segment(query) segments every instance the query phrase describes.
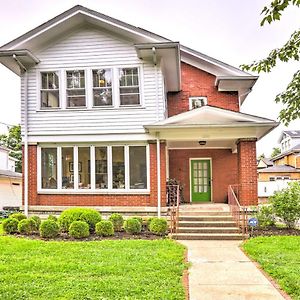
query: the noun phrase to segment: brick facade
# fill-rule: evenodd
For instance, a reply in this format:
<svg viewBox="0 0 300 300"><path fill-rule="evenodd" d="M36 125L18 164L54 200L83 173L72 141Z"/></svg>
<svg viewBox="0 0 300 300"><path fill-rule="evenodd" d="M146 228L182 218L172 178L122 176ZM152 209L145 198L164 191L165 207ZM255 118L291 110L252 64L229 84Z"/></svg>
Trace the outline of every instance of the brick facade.
<svg viewBox="0 0 300 300"><path fill-rule="evenodd" d="M190 173L189 158L212 158L212 202L219 203L227 203L227 195L228 185L238 183L237 166L237 155L232 153L231 149L186 149L184 150L169 150L169 177L178 179L184 186L184 196L185 202L190 202Z"/></svg>
<svg viewBox="0 0 300 300"><path fill-rule="evenodd" d="M156 154L156 144L150 144L150 194L104 194L38 194L37 189L37 146L31 145L29 147L29 168L28 172L29 182L29 205L54 206L144 206L157 207L157 180L156 173L157 175ZM161 144L161 206L166 206L166 179L165 148L165 144Z"/></svg>
<svg viewBox="0 0 300 300"><path fill-rule="evenodd" d="M176 115L189 110L189 97L203 96L207 97L208 105L214 106L225 109L235 111L239 111L239 104L237 92L219 92L215 84L216 76L215 76L197 68L182 62L181 65L181 85L182 89L180 92L172 93L168 93L168 117Z"/></svg>
<svg viewBox="0 0 300 300"><path fill-rule="evenodd" d="M238 168L239 198L240 204L245 206L252 205L258 205L257 180L257 176L256 153L256 140L239 140L237 144L238 150Z"/></svg>

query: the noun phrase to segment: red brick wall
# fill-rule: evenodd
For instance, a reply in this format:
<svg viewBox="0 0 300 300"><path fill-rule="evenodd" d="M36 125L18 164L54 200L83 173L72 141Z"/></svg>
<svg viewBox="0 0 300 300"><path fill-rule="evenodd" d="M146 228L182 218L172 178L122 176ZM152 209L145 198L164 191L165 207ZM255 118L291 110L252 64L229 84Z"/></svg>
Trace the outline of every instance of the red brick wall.
<svg viewBox="0 0 300 300"><path fill-rule="evenodd" d="M101 194L92 194L88 195L78 194L37 194L37 146L29 146L29 205L58 206L150 206L154 207L157 206L157 181L156 176L157 172L156 163L156 144L150 144L150 189L150 194L145 195L139 194L129 194L117 195L111 194L107 195ZM166 206L166 187L165 183L166 179L165 150L165 144L161 144L161 200L162 206Z"/></svg>
<svg viewBox="0 0 300 300"><path fill-rule="evenodd" d="M238 143L238 163L239 185L239 200L241 205L258 205L257 181L257 177L256 146L256 140L239 140Z"/></svg>
<svg viewBox="0 0 300 300"><path fill-rule="evenodd" d="M189 170L189 158L212 158L212 201L216 203L227 203L227 195L228 185L238 183L237 166L237 154L232 154L231 150L223 149L218 150L214 149L188 149L184 150L169 150L169 177L177 179L184 184L184 194L185 202L190 202L190 184L189 179L190 175Z"/></svg>
<svg viewBox="0 0 300 300"><path fill-rule="evenodd" d="M206 96L208 100L208 105L219 107L225 109L236 111L239 111L238 97L237 92L218 92L215 82L216 77L215 76L197 68L182 62L181 65L181 75L182 89L180 92L172 93L168 93L168 115L172 116L189 110L189 97L202 96Z"/></svg>

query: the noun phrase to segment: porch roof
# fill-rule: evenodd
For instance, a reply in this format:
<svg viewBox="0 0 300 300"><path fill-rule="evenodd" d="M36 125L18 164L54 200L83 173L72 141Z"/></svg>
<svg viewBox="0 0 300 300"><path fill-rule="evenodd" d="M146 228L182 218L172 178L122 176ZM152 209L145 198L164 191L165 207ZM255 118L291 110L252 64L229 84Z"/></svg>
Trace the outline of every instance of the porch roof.
<svg viewBox="0 0 300 300"><path fill-rule="evenodd" d="M204 106L171 117L153 124L145 125L145 129L151 134L159 135L160 139L173 140L219 140L230 139L251 138L260 139L274 128L280 124L276 121L239 112L232 111L210 106Z"/></svg>

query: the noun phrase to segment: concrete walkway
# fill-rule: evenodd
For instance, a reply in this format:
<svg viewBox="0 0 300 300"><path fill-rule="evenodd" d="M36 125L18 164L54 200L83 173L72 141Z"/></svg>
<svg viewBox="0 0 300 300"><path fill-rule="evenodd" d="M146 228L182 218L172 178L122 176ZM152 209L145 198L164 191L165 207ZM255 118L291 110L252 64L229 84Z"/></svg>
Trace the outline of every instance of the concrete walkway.
<svg viewBox="0 0 300 300"><path fill-rule="evenodd" d="M189 282L190 300L280 300L284 299L281 295L262 273L256 267L243 252L239 249L240 241L195 241L179 241L188 248L188 259L191 264L189 271Z"/></svg>

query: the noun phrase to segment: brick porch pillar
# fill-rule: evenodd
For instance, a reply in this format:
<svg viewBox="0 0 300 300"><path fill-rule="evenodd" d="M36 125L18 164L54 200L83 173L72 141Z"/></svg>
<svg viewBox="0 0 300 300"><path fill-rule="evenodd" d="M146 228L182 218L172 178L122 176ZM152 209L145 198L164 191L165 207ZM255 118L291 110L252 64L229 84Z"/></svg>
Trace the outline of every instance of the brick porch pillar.
<svg viewBox="0 0 300 300"><path fill-rule="evenodd" d="M239 200L241 205L245 206L256 205L258 204L257 183L257 172L256 149L256 139L240 139L237 141L238 163L238 172L239 194Z"/></svg>

